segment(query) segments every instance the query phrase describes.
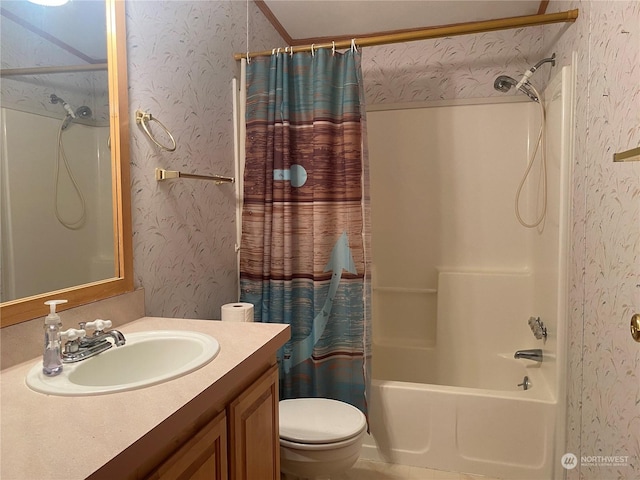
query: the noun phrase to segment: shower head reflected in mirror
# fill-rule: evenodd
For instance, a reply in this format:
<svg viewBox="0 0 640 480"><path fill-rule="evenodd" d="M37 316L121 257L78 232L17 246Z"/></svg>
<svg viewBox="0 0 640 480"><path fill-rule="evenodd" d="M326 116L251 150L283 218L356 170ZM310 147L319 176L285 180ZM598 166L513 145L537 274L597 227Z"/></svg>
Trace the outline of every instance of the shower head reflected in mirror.
<svg viewBox="0 0 640 480"><path fill-rule="evenodd" d="M88 119L92 118L92 110L87 106L80 106L75 110L74 115L68 114L65 118L61 128L64 130L68 127L71 122L78 119Z"/></svg>
<svg viewBox="0 0 640 480"><path fill-rule="evenodd" d="M92 112L91 108L85 105L79 107L75 110L63 99L59 97L55 94L50 94L50 103L55 104L61 103L67 114L62 124L61 129L65 130L74 119L88 119L92 118Z"/></svg>

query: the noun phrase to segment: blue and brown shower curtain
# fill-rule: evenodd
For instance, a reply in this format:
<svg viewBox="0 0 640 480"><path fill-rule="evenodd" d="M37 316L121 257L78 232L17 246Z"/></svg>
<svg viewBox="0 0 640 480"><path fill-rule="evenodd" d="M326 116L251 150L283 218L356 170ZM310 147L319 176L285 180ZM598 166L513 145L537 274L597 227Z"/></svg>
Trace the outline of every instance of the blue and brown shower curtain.
<svg viewBox="0 0 640 480"><path fill-rule="evenodd" d="M353 404L366 413L366 393L369 380L370 336L370 277L368 211L368 177L360 54L352 50L342 53L319 49L313 53L281 53L253 59L247 67L246 155L240 262L241 301L254 303L255 321L291 324L292 338L278 353L280 368L280 392L282 398L317 397L333 398Z"/></svg>

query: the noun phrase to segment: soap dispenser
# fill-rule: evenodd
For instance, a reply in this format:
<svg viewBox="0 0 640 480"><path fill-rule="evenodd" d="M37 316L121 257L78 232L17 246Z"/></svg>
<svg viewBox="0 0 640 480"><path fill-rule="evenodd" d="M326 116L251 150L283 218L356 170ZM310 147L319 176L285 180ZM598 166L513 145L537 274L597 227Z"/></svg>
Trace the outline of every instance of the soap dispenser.
<svg viewBox="0 0 640 480"><path fill-rule="evenodd" d="M67 300L51 300L44 303L50 307L50 313L46 316L45 321L44 351L43 356L43 373L47 376L55 376L61 373L63 368L62 361L61 350L60 331L62 324L59 316L56 312L56 305L67 303Z"/></svg>

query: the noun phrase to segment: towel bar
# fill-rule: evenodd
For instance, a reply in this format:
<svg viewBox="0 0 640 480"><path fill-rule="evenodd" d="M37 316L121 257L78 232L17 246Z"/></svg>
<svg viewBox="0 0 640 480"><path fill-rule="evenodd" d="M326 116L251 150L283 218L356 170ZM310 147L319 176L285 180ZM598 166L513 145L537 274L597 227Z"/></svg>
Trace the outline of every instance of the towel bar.
<svg viewBox="0 0 640 480"><path fill-rule="evenodd" d="M170 179L181 178L185 178L207 180L212 180L217 184L230 183L234 183L236 178L230 177L214 175L210 176L201 175L185 173L178 171L167 170L159 168L155 168L155 180L160 181Z"/></svg>

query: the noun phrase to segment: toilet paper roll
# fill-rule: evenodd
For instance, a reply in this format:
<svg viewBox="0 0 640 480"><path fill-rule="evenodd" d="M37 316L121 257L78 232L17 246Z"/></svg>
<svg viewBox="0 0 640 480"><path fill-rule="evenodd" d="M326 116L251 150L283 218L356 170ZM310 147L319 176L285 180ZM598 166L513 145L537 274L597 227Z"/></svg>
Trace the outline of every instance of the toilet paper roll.
<svg viewBox="0 0 640 480"><path fill-rule="evenodd" d="M238 322L253 322L254 318L253 313L253 304L249 303L240 302L236 303L232 303L226 304L221 307L221 321Z"/></svg>

